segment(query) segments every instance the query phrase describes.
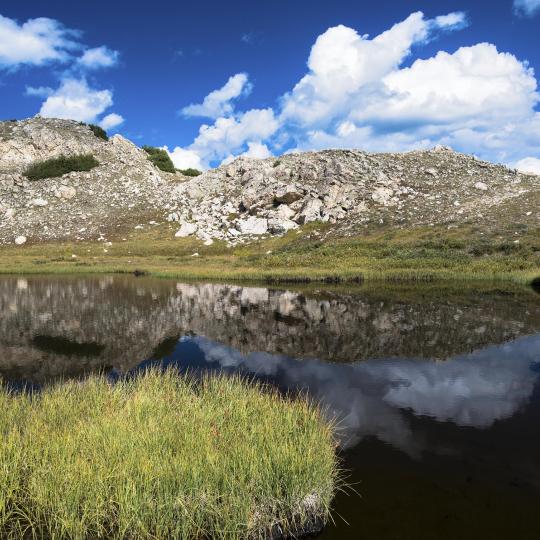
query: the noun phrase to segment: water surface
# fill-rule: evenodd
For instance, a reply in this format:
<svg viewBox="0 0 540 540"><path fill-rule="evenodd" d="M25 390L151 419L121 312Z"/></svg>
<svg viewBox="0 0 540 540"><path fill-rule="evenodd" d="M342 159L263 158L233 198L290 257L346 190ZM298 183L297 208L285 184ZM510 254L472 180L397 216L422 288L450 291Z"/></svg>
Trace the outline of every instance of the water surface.
<svg viewBox="0 0 540 540"><path fill-rule="evenodd" d="M540 296L531 289L495 286L482 287L460 286L287 288L242 287L237 285L189 284L143 278L109 276L101 277L0 278L0 376L15 386L48 384L65 377L80 377L103 371L114 377L154 364L174 365L181 371L234 371L269 382L284 390L308 392L339 420L340 455L357 494L339 494L335 502L336 525L325 529L322 538L410 539L463 538L540 538L540 522L536 514L540 501Z"/></svg>

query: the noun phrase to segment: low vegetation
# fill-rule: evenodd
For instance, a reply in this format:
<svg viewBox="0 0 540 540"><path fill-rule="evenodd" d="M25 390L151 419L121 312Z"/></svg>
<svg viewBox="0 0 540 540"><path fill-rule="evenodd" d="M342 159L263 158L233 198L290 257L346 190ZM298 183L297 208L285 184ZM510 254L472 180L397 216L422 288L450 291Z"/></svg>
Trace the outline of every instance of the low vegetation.
<svg viewBox="0 0 540 540"><path fill-rule="evenodd" d="M106 141L108 141L109 138L106 131L104 129L97 125L93 124L89 124L90 129L91 129L95 136L102 139Z"/></svg>
<svg viewBox="0 0 540 540"><path fill-rule="evenodd" d="M157 167L161 170L166 172L175 173L176 170L172 161L166 150L160 148L149 146L143 146L143 149L147 152L149 160Z"/></svg>
<svg viewBox="0 0 540 540"><path fill-rule="evenodd" d="M91 154L77 154L79 155L67 156L62 155L56 158L53 158L42 161L35 162L27 168L24 174L29 180L36 180L55 177L59 177L70 172L78 172L89 171L100 164Z"/></svg>
<svg viewBox="0 0 540 540"><path fill-rule="evenodd" d="M197 169L192 168L189 168L185 169L177 169L177 171L186 176L194 177L198 176L202 174L202 172Z"/></svg>
<svg viewBox="0 0 540 540"><path fill-rule="evenodd" d="M83 382L67 382L35 394L13 394L0 386L0 537L5 538L136 538L141 539L260 538L280 530L287 536L328 518L330 501L339 481L333 431L318 409L303 399L287 400L272 390L234 378L211 376L198 380L182 378L172 371L151 370L140 376L113 384L102 377L93 377Z"/></svg>
<svg viewBox="0 0 540 540"><path fill-rule="evenodd" d="M419 227L401 230L392 227L376 228L345 238L332 236L331 225L311 223L280 237L274 237L230 248L222 241L207 247L195 237L173 238L178 225L169 223L143 230L112 231L109 237L113 244L105 249L100 242L29 243L23 247L7 246L0 249L0 273L30 273L133 272L137 270L165 277L192 279L272 281L363 280L409 281L462 280L501 280L528 283L540 275L540 236L537 228L518 228L493 230L488 234L471 224L449 230L445 227Z"/></svg>

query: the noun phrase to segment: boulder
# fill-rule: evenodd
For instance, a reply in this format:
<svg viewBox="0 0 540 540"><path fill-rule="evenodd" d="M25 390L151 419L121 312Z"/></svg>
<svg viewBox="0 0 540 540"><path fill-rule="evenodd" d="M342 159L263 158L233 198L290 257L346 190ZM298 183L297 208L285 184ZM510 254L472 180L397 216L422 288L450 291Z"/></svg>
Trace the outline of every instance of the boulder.
<svg viewBox="0 0 540 540"><path fill-rule="evenodd" d="M180 228L175 234L175 237L180 238L187 237L194 234L197 230L198 228L196 224L190 223L183 223Z"/></svg>
<svg viewBox="0 0 540 540"><path fill-rule="evenodd" d="M385 187L378 187L372 193L371 197L373 201L384 206L389 206L394 193L392 189Z"/></svg>
<svg viewBox="0 0 540 540"><path fill-rule="evenodd" d="M477 190L483 191L487 191L488 190L488 186L483 182L476 182L474 186Z"/></svg>
<svg viewBox="0 0 540 540"><path fill-rule="evenodd" d="M282 219L274 217L268 220L268 229L270 233L277 234L282 234L292 229L298 228L298 224L290 219Z"/></svg>
<svg viewBox="0 0 540 540"><path fill-rule="evenodd" d="M309 199L303 206L295 220L298 223L303 224L315 221L321 219L321 212L323 205L322 200L318 199Z"/></svg>
<svg viewBox="0 0 540 540"><path fill-rule="evenodd" d="M304 194L295 185L291 184L278 188L275 194L275 202L285 204L290 204L302 198Z"/></svg>
<svg viewBox="0 0 540 540"><path fill-rule="evenodd" d="M17 236L14 241L16 245L20 245L19 246L24 244L28 241L27 240L26 236L20 235L21 236Z"/></svg>
<svg viewBox="0 0 540 540"><path fill-rule="evenodd" d="M268 232L268 220L264 218L259 218L254 216L250 216L249 218L238 221L238 227L241 233L246 234L255 235L259 235L264 234Z"/></svg>
<svg viewBox="0 0 540 540"><path fill-rule="evenodd" d="M31 205L37 207L43 207L48 205L48 201L44 199L40 198L36 198L31 201Z"/></svg>
<svg viewBox="0 0 540 540"><path fill-rule="evenodd" d="M63 199L69 200L73 199L76 195L77 193L75 188L71 186L65 186L63 185L59 187L58 192L57 192L59 197Z"/></svg>

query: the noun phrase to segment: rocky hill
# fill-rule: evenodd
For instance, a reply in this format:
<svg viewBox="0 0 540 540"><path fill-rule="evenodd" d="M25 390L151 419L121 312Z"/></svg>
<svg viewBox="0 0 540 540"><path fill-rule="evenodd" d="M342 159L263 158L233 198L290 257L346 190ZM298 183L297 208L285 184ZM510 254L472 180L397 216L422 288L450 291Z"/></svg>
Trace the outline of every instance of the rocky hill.
<svg viewBox="0 0 540 540"><path fill-rule="evenodd" d="M58 240L111 239L164 222L170 222L170 236L196 236L208 244L219 238L233 244L268 234L280 234L313 221L333 223L332 234L349 235L383 224L404 227L439 225L451 227L461 223L477 224L487 228L512 223L534 228L540 226L540 177L522 174L503 166L487 163L444 147L400 154L371 154L359 151L333 150L293 154L262 160L242 158L194 178L162 172L149 161L145 152L118 134L106 141L95 136L89 127L73 121L37 118L0 123L0 242L6 244ZM30 164L53 157L92 153L100 165L88 172L72 172L61 177L31 181L23 173Z"/></svg>

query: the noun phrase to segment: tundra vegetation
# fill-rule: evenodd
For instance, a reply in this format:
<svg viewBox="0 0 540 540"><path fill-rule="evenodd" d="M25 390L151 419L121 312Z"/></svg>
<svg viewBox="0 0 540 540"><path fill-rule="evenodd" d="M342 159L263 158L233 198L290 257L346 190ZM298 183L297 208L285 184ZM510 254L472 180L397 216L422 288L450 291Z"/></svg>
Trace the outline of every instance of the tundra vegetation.
<svg viewBox="0 0 540 540"><path fill-rule="evenodd" d="M209 376L199 379L180 377L176 372L151 369L140 375L112 383L102 376L50 386L37 393L14 393L0 386L0 537L9 539L30 538L153 538L232 538L236 539L298 534L328 520L330 500L340 484L333 427L324 417L320 409L302 397L291 399L237 377Z"/></svg>
<svg viewBox="0 0 540 540"><path fill-rule="evenodd" d="M148 155L148 159L157 167L161 170L165 172L175 173L176 171L175 167L166 150L160 148L149 146L142 146Z"/></svg>
<svg viewBox="0 0 540 540"><path fill-rule="evenodd" d="M58 177L71 172L86 172L91 170L99 165L99 163L92 154L79 154L78 155L68 156L61 155L60 157L35 162L27 168L24 174L29 180L37 180Z"/></svg>

